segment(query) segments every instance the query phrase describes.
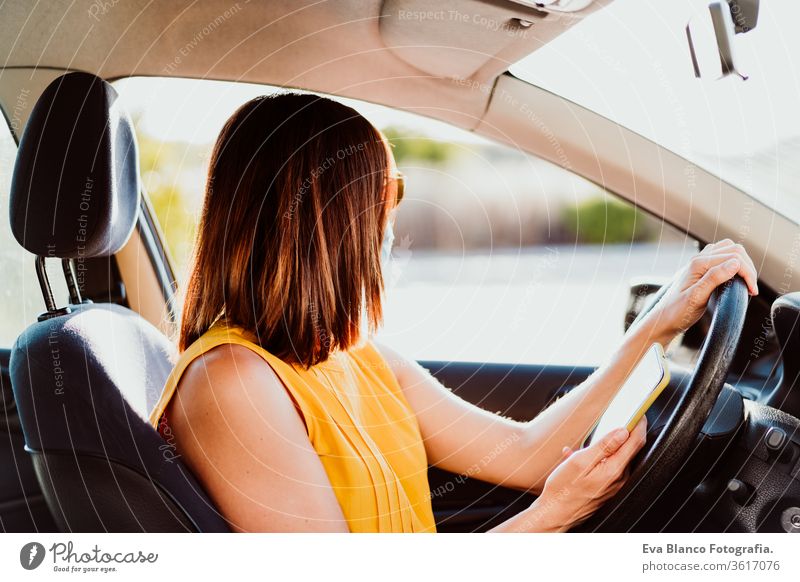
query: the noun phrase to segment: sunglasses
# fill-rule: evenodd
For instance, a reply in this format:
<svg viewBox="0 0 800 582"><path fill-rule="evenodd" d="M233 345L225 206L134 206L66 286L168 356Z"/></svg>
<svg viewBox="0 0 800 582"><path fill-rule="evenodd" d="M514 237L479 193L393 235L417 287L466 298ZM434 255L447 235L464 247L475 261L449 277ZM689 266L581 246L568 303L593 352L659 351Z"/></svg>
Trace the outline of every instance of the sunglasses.
<svg viewBox="0 0 800 582"><path fill-rule="evenodd" d="M394 176L390 176L389 180L396 182L396 205L398 205L402 200L404 196L405 184L405 176L401 171L396 171Z"/></svg>

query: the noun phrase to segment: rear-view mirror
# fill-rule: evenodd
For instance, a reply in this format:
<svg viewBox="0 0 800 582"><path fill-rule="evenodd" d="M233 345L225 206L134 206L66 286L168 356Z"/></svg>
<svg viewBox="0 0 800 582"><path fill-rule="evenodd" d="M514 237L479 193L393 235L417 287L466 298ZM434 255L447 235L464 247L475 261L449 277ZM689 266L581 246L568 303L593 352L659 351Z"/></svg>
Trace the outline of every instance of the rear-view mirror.
<svg viewBox="0 0 800 582"><path fill-rule="evenodd" d="M736 75L747 80L747 76L741 69L741 62L736 53L737 34L746 33L753 29L757 22L759 0L719 0L710 3L691 18L685 29L695 76L704 79L719 79L731 75Z"/></svg>

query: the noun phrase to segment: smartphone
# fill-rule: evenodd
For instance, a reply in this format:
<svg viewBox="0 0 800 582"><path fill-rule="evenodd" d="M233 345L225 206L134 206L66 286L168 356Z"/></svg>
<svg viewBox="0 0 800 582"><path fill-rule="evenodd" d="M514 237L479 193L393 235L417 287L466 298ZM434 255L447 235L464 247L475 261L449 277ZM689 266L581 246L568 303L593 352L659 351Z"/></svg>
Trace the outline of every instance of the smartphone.
<svg viewBox="0 0 800 582"><path fill-rule="evenodd" d="M658 343L654 343L647 351L628 376L586 439L586 446L590 445L616 428L624 427L631 431L639 421L669 382L670 377L665 354L662 346Z"/></svg>

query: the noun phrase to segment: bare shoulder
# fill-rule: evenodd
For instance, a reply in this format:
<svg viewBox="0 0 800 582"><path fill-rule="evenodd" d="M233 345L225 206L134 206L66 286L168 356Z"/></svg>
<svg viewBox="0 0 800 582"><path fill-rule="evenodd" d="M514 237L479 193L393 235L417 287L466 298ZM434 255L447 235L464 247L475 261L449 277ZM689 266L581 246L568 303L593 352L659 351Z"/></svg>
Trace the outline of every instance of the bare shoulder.
<svg viewBox="0 0 800 582"><path fill-rule="evenodd" d="M371 342L386 361L388 363L392 370L397 376L397 370L403 367L406 360L406 358L392 348L376 340L372 339Z"/></svg>
<svg viewBox="0 0 800 582"><path fill-rule="evenodd" d="M312 444L304 421L283 384L268 362L244 346L224 345L208 351L190 364L184 373L167 412L179 453L236 531L347 531L347 526L324 467Z"/></svg>
<svg viewBox="0 0 800 582"><path fill-rule="evenodd" d="M425 376L426 372L418 363L390 347L378 341L372 340L373 344L385 360L400 384L404 387L408 383L417 381L420 377L420 375Z"/></svg>
<svg viewBox="0 0 800 582"><path fill-rule="evenodd" d="M403 357L392 348L373 338L371 338L371 342L386 360L391 363L391 361Z"/></svg>
<svg viewBox="0 0 800 582"><path fill-rule="evenodd" d="M197 419L200 414L206 416L213 415L215 411L229 415L237 413L237 409L243 406L251 408L254 403L268 401L273 405L278 405L276 411L284 411L294 407L280 379L269 364L256 353L243 346L234 344L223 344L212 349L193 360L181 377L176 395L171 404L172 412L169 418L177 420L176 416L190 416ZM288 408L279 405L288 403ZM174 406L175 402L180 402L180 406Z"/></svg>
<svg viewBox="0 0 800 582"><path fill-rule="evenodd" d="M258 375L278 381L276 374L265 360L253 351L244 346L236 344L223 344L209 350L192 361L183 374L182 381L187 378L194 380L224 380L236 375Z"/></svg>

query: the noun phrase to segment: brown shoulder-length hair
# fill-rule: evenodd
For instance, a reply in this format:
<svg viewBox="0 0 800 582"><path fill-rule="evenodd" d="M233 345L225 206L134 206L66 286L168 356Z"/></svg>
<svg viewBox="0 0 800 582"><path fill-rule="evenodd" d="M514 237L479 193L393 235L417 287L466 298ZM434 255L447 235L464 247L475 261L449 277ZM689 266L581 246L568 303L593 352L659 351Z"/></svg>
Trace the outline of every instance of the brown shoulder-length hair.
<svg viewBox="0 0 800 582"><path fill-rule="evenodd" d="M320 96L291 93L255 98L239 108L226 123L217 140L211 157L204 203L182 315L179 344L181 352L200 337L220 317L255 334L260 345L283 360L308 367L326 360L333 350L347 350L359 340L362 315L373 330L382 318L381 298L384 286L380 266L380 250L387 213L392 203L386 200L388 155L381 135L367 120L350 107Z"/></svg>

